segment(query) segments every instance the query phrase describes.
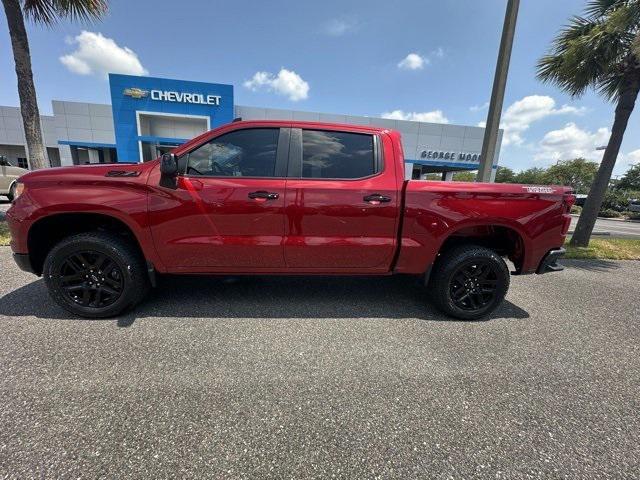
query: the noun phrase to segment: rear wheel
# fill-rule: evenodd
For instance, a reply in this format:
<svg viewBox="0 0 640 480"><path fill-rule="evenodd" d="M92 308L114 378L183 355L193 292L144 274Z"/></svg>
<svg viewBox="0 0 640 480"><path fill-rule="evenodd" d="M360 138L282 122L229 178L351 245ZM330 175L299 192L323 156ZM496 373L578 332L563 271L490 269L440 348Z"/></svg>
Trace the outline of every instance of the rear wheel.
<svg viewBox="0 0 640 480"><path fill-rule="evenodd" d="M142 299L148 290L149 284L143 259L133 244L125 238L108 232L90 232L76 235L64 239L51 250L44 263L43 275L51 296L60 306L72 313L89 318L102 318L114 316L132 307Z"/></svg>
<svg viewBox="0 0 640 480"><path fill-rule="evenodd" d="M429 289L435 305L446 314L459 319L474 320L488 316L501 304L509 288L510 276L508 268L503 259L490 249L473 245L467 245L455 248L445 253L437 260L429 282Z"/></svg>

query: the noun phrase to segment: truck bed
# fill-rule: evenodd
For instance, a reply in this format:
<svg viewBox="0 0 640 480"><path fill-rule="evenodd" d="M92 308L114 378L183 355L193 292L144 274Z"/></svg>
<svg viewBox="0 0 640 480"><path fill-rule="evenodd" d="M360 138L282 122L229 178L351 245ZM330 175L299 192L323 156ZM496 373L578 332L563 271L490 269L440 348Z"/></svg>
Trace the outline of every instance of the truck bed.
<svg viewBox="0 0 640 480"><path fill-rule="evenodd" d="M513 184L420 181L411 179L404 184L404 214L401 237L401 249L395 271L405 273L416 273L432 262L445 241L455 241L455 236L486 236L492 229L511 236L521 243L522 252L516 252L513 259L518 273L523 274L535 272L540 262L550 249L563 244L570 224L569 206L566 202L571 192L571 188L558 186L537 186Z"/></svg>

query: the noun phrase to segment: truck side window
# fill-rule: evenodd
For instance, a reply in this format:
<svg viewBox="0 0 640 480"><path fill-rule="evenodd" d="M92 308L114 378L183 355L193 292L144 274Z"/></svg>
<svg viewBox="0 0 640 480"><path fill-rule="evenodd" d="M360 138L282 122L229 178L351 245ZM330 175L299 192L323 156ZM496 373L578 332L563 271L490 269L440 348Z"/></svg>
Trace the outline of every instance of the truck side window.
<svg viewBox="0 0 640 480"><path fill-rule="evenodd" d="M276 156L279 132L278 128L257 128L237 130L220 136L197 148L186 155L186 174L192 176L196 175L223 177L229 176L238 177L275 177Z"/></svg>
<svg viewBox="0 0 640 480"><path fill-rule="evenodd" d="M303 151L302 166L302 178L350 179L366 177L376 173L373 136L368 134L351 133L315 130L302 130Z"/></svg>

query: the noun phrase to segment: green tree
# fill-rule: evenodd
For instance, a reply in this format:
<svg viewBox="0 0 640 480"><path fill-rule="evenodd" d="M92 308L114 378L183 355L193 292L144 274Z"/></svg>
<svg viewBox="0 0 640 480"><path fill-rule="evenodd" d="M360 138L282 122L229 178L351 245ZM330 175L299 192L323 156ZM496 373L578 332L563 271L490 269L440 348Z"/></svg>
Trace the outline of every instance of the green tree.
<svg viewBox="0 0 640 480"><path fill-rule="evenodd" d="M629 196L627 192L622 191L614 189L609 189L606 193L602 204L601 211L606 210L612 210L618 212L622 212L628 209L629 201Z"/></svg>
<svg viewBox="0 0 640 480"><path fill-rule="evenodd" d="M435 181L441 181L442 177L442 174L440 173L428 173L425 178L426 180Z"/></svg>
<svg viewBox="0 0 640 480"><path fill-rule="evenodd" d="M516 175L514 171L507 167L502 166L498 166L497 169L495 180L496 183L515 183L515 179Z"/></svg>
<svg viewBox="0 0 640 480"><path fill-rule="evenodd" d="M514 178L514 183L523 184L529 184L538 185L546 183L546 170L538 167L534 167L517 173Z"/></svg>
<svg viewBox="0 0 640 480"><path fill-rule="evenodd" d="M462 182L474 182L476 179L476 172L474 171L462 171L454 173L453 177L453 181Z"/></svg>
<svg viewBox="0 0 640 480"><path fill-rule="evenodd" d="M29 44L25 24L25 17L37 24L51 26L61 19L93 19L98 18L105 14L107 10L106 0L2 0L7 20L14 58L21 112L25 134L29 163L32 169L44 168L47 164L41 130L39 110L33 77Z"/></svg>
<svg viewBox="0 0 640 480"><path fill-rule="evenodd" d="M640 191L640 162L639 164L633 165L616 184L616 189L636 191Z"/></svg>
<svg viewBox="0 0 640 480"><path fill-rule="evenodd" d="M541 58L538 64L538 76L541 80L553 83L573 96L581 96L588 88L594 88L608 99L616 103L615 116L610 139L588 197L571 240L572 246L587 246L608 186L619 152L622 141L640 89L640 0L590 0L587 4L584 16L572 18L569 23L554 40L550 54Z"/></svg>
<svg viewBox="0 0 640 480"><path fill-rule="evenodd" d="M558 185L571 186L576 193L584 194L588 193L598 170L598 163L588 161L583 158L578 158L571 160L559 161L556 165L550 166L545 173L545 183Z"/></svg>

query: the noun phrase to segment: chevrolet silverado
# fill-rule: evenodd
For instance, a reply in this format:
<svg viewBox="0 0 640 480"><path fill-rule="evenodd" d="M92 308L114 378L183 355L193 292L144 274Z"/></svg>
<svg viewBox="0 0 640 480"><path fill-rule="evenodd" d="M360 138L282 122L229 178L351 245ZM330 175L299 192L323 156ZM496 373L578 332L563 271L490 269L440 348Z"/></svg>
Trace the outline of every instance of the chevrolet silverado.
<svg viewBox="0 0 640 480"><path fill-rule="evenodd" d="M433 303L449 316L470 320L486 317L502 303L509 286L511 273L504 259L511 260L514 275L539 274L563 268L557 264L570 222L569 211L575 199L568 187L405 180L404 156L399 132L382 128L295 121L237 121L205 133L151 162L131 164L100 164L40 170L23 175L16 185L14 202L7 214L15 261L24 270L43 276L52 298L65 309L80 316L95 318L114 316L139 303L160 274L217 274L372 275L411 274L420 279Z"/></svg>

